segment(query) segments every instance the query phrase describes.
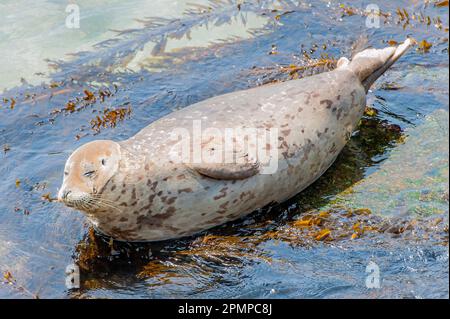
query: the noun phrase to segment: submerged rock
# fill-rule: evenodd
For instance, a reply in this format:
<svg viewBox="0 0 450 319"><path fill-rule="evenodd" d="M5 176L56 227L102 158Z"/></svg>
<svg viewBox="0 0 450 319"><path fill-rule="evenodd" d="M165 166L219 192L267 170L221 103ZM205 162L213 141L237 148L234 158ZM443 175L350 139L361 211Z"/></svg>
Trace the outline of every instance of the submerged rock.
<svg viewBox="0 0 450 319"><path fill-rule="evenodd" d="M448 169L449 147L449 112L443 109L439 109L427 116L421 125L406 130L406 138L404 143L393 149L387 160L383 162L375 172L353 186L351 191L347 191L342 195L338 195L339 202L354 208L367 207L375 213L390 216L411 215L415 214L421 216L448 213L448 197L449 173Z"/></svg>

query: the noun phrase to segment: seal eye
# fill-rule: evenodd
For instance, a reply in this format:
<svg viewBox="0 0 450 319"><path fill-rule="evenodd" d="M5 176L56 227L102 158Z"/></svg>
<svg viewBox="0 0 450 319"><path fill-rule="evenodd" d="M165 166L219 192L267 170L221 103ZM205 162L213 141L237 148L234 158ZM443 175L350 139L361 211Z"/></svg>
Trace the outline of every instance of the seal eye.
<svg viewBox="0 0 450 319"><path fill-rule="evenodd" d="M104 167L106 164L106 159L102 159L101 162L101 163Z"/></svg>
<svg viewBox="0 0 450 319"><path fill-rule="evenodd" d="M64 176L68 176L69 175L68 171L64 171Z"/></svg>
<svg viewBox="0 0 450 319"><path fill-rule="evenodd" d="M85 173L84 172L84 176L88 177L92 177L95 172L94 170L90 171L89 171Z"/></svg>

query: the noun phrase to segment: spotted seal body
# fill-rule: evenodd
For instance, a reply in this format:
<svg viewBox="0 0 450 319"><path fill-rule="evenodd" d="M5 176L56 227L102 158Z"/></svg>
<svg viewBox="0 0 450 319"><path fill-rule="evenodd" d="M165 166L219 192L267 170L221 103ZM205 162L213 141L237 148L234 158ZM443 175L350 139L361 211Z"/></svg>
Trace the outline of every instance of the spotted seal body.
<svg viewBox="0 0 450 319"><path fill-rule="evenodd" d="M351 62L342 57L335 70L306 78L227 94L209 99L172 113L152 123L129 139L121 142L105 141L96 141L88 143L76 150L67 161L64 180L58 196L59 200L86 213L90 221L102 232L119 240L134 241L154 241L187 236L243 216L268 204L287 200L307 187L325 172L334 161L350 137L364 110L366 102L366 93L371 84L404 53L412 42L408 40L399 47L380 50L371 49L360 52ZM212 128L220 132L230 129L252 128L259 131L276 132L276 141L265 142L262 148L274 155L268 161L277 165L275 170L264 173L259 159L250 156L244 147L236 147L230 151L223 146L223 136L213 134L201 137L198 150L193 147L188 152L191 161L176 161L171 155L181 142L168 136L180 127L188 136L195 136L195 121L199 121L203 129ZM192 161L198 151L208 153L233 154L233 162L220 162ZM253 145L255 140L247 140L245 145Z"/></svg>

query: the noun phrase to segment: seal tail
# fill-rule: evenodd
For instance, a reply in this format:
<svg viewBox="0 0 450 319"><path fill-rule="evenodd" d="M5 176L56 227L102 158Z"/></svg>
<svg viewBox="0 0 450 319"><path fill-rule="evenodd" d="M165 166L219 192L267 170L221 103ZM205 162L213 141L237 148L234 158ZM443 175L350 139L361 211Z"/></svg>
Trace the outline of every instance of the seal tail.
<svg viewBox="0 0 450 319"><path fill-rule="evenodd" d="M357 75L367 92L373 83L388 69L413 45L416 43L414 39L408 38L400 45L396 47L389 47L382 49L374 49L372 48L361 51L354 56L351 62L347 58L342 58L337 62L337 67L345 67L350 69Z"/></svg>

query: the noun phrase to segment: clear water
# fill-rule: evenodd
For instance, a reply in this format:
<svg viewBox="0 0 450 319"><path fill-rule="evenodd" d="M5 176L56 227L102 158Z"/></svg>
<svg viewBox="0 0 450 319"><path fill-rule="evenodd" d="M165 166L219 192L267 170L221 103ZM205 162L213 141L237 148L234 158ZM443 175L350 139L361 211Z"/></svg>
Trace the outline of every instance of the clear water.
<svg viewBox="0 0 450 319"><path fill-rule="evenodd" d="M257 5L217 5L203 0L202 12L186 14L185 10L191 8L185 1L80 1L81 29L67 29L64 24L66 3L53 1L2 1L0 8L5 17L0 23L0 88L5 91L0 95L0 177L0 270L5 276L0 287L0 298L96 298L170 298L181 297L204 298L448 298L448 83L448 8L414 1L390 1L379 5L383 12L392 14L378 29L367 29L361 12L367 3L349 0L342 9L337 2L306 2L295 8L275 3L262 9ZM71 152L84 143L98 138L125 139L169 112L215 95L289 78L279 67L305 63L304 50L315 59L325 52L331 57L350 56L351 44L363 33L375 47L386 46L389 40L401 41L408 35L433 44L428 52L412 50L378 81L368 96L368 105L376 109L377 115L367 114L350 142L331 169L306 191L281 206L261 210L243 219L186 239L145 245L113 243L92 231L82 214L44 199L47 193L54 197L61 180L64 163ZM131 107L131 113L113 127L107 126L98 131L91 128L91 121L108 110ZM74 262L81 269L81 289L67 290L65 268ZM380 270L380 288L368 289L366 268L372 261ZM174 20L159 20L159 27L134 20L155 16ZM321 225L300 227L299 219L318 218ZM396 13L397 8L405 8L410 16L409 25ZM434 23L420 22L411 12L421 12ZM86 89L98 96L95 102L83 100ZM317 240L317 234L328 229L331 234L323 240ZM77 111L62 110L70 102L74 102ZM113 93L101 101L99 91ZM435 27L437 17L441 20L442 28ZM322 71L316 68L299 74ZM129 30L121 34L112 30Z"/></svg>

